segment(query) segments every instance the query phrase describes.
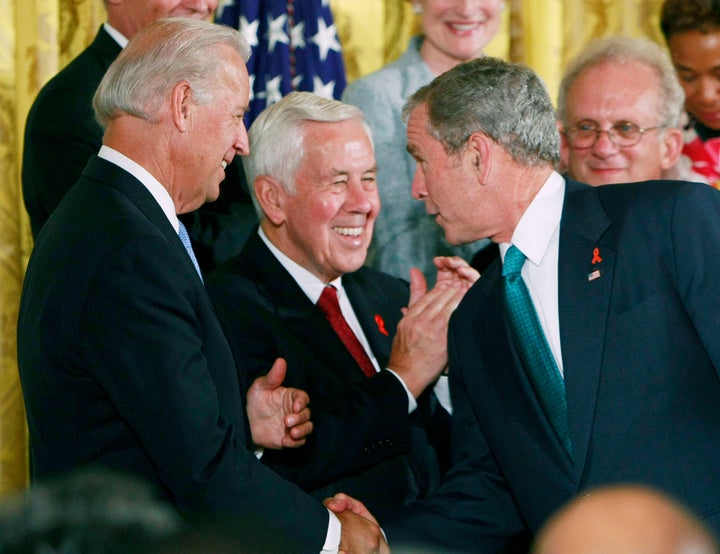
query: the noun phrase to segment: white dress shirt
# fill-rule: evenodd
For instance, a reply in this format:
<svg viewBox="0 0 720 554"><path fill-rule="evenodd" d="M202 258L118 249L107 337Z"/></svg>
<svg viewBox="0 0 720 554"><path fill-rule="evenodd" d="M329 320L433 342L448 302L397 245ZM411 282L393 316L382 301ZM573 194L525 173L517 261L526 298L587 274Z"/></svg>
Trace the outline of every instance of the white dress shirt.
<svg viewBox="0 0 720 554"><path fill-rule="evenodd" d="M317 303L326 284L317 277L288 257L273 244L261 228L259 228L258 234L281 264L290 274L313 304ZM340 308L343 316L363 347L377 371L381 370L374 354L370 348L369 344L350 302L342 286L342 276L329 283L337 289ZM417 409L417 402L401 377L390 368L385 368L399 380L406 392L408 400L408 414Z"/></svg>
<svg viewBox="0 0 720 554"><path fill-rule="evenodd" d="M559 327L558 284L559 234L566 182L557 172L553 172L543 185L522 216L514 232L510 243L503 243L498 246L504 263L504 256L512 243L528 258L522 269L521 274L530 294L544 333L561 374L563 370Z"/></svg>

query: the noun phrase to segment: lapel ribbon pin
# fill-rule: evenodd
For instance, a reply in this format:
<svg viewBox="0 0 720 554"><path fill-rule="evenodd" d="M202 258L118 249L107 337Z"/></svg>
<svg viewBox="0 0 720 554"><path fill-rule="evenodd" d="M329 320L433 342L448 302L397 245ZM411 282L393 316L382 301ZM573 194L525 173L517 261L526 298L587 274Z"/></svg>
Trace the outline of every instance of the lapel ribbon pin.
<svg viewBox="0 0 720 554"><path fill-rule="evenodd" d="M599 248L596 247L593 251L593 257L591 262L594 266L594 264L602 262L602 257L601 259ZM597 269L588 274L588 281L592 281L597 279L601 277L601 273L599 269Z"/></svg>
<svg viewBox="0 0 720 554"><path fill-rule="evenodd" d="M377 326L380 333L386 336L389 336L389 334L385 327L385 323L382 317L378 314L374 315L374 320Z"/></svg>

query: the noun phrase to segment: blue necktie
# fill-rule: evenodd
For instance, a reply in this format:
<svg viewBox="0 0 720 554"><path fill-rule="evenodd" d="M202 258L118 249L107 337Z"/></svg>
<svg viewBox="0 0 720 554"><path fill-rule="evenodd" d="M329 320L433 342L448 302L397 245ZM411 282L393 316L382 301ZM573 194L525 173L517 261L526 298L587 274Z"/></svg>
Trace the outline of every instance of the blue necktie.
<svg viewBox="0 0 720 554"><path fill-rule="evenodd" d="M198 274L203 282L202 274L199 265L195 256L187 230L183 223L179 221L179 226L178 235L194 265Z"/></svg>
<svg viewBox="0 0 720 554"><path fill-rule="evenodd" d="M527 257L513 244L506 253L503 264L504 290L504 298L514 341L524 366L545 413L556 432L568 454L572 457L572 450L569 436L564 382L554 359L543 331L529 293L521 275L521 269Z"/></svg>

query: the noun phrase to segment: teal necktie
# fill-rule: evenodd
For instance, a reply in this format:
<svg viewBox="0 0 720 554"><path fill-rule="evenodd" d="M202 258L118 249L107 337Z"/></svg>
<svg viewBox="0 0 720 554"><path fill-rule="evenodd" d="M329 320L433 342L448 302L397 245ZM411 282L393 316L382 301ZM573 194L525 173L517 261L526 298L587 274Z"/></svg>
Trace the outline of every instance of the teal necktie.
<svg viewBox="0 0 720 554"><path fill-rule="evenodd" d="M197 260L195 256L187 230L183 223L179 221L179 228L178 233L179 237L187 252L200 278L203 282L202 274Z"/></svg>
<svg viewBox="0 0 720 554"><path fill-rule="evenodd" d="M515 343L523 364L545 413L568 454L572 457L572 450L569 436L564 382L543 332L531 298L521 275L521 269L527 257L513 244L506 253L503 264L504 290L504 298L510 325Z"/></svg>

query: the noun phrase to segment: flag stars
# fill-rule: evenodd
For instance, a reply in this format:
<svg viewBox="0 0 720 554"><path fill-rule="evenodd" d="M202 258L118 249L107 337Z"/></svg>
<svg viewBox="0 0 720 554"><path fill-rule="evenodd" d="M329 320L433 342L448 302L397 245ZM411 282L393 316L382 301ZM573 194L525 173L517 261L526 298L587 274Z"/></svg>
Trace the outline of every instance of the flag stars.
<svg viewBox="0 0 720 554"><path fill-rule="evenodd" d="M244 15L240 17L239 25L239 29L243 37L247 42L253 48L257 47L259 43L257 34L258 34L259 19L254 20L256 21L249 22Z"/></svg>
<svg viewBox="0 0 720 554"><path fill-rule="evenodd" d="M293 48L302 48L306 47L305 36L304 38L305 28L305 23L301 21L292 27L291 32L290 44L291 44Z"/></svg>
<svg viewBox="0 0 720 554"><path fill-rule="evenodd" d="M311 42L317 45L320 53L320 58L323 63L326 59L329 51L332 50L339 52L341 51L341 46L337 39L337 34L335 25L333 24L328 27L325 22L321 17L318 21L318 32L311 38Z"/></svg>
<svg viewBox="0 0 720 554"><path fill-rule="evenodd" d="M316 75L313 79L313 92L318 95L325 98L329 99L333 99L333 95L335 86L335 81L333 80L327 83L323 83L322 79Z"/></svg>
<svg viewBox="0 0 720 554"><path fill-rule="evenodd" d="M278 75L273 78L266 81L266 105L269 106L273 104L281 99L283 95L281 89L282 75Z"/></svg>
<svg viewBox="0 0 720 554"><path fill-rule="evenodd" d="M288 44L289 42L289 38L285 30L287 15L284 14L275 19L269 19L268 42L268 51L272 53L277 43Z"/></svg>

